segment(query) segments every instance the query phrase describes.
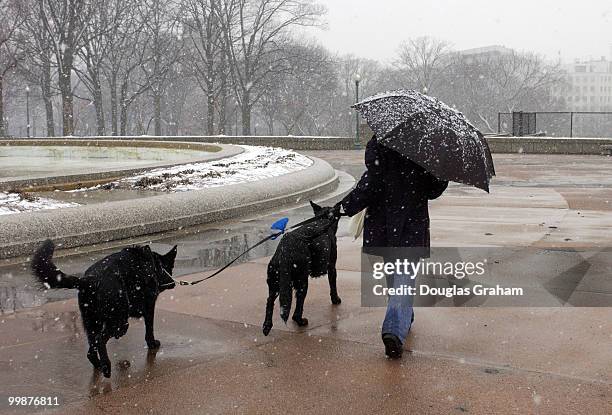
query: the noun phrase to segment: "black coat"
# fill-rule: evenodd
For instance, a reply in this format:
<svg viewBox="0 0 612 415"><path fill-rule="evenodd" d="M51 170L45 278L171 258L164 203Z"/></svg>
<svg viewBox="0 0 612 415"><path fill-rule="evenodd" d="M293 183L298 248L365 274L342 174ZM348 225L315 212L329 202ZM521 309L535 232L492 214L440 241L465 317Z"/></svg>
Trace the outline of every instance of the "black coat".
<svg viewBox="0 0 612 415"><path fill-rule="evenodd" d="M438 179L421 167L398 153L379 144L374 136L367 144L365 155L366 172L362 176L356 186L341 202L343 209L349 216L353 216L365 208L367 208L364 226L363 248L399 247L430 247L428 201L439 197L447 187L448 182Z"/></svg>

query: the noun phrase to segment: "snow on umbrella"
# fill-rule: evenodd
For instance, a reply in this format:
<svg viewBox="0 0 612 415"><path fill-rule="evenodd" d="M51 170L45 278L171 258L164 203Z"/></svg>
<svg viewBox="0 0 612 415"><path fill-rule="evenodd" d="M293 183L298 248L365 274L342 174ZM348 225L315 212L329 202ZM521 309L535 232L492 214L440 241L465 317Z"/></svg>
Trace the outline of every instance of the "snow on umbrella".
<svg viewBox="0 0 612 415"><path fill-rule="evenodd" d="M489 181L495 172L489 147L482 133L467 120L464 115L435 98L410 90L397 90L371 96L352 106L362 115L382 145L396 151L425 168L440 179L453 181L470 185L489 191Z"/></svg>

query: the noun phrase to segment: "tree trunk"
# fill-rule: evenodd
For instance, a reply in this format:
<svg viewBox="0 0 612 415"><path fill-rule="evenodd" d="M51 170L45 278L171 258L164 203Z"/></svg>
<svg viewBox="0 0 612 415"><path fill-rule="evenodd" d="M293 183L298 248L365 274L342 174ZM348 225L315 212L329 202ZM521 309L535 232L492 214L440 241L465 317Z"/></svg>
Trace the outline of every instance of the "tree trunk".
<svg viewBox="0 0 612 415"><path fill-rule="evenodd" d="M223 135L225 135L227 130L227 108L226 99L224 96L221 101L219 113L218 134Z"/></svg>
<svg viewBox="0 0 612 415"><path fill-rule="evenodd" d="M219 73L221 73L220 89L218 98L219 104L218 111L219 109L219 115L218 134L225 135L227 130L227 102L228 94L227 79L227 75L225 71L226 59L224 54L222 54L221 59Z"/></svg>
<svg viewBox="0 0 612 415"><path fill-rule="evenodd" d="M41 85L42 93L42 97L44 104L45 108L46 120L46 132L47 137L54 137L55 135L54 115L53 110L53 105L52 100L50 94L50 89L48 85Z"/></svg>
<svg viewBox="0 0 612 415"><path fill-rule="evenodd" d="M251 136L251 114L250 99L250 95L249 91L244 91L242 103L241 107L242 123L242 134L245 136Z"/></svg>
<svg viewBox="0 0 612 415"><path fill-rule="evenodd" d="M55 130L54 115L52 98L51 85L51 66L50 61L45 61L42 72L41 89L41 93L45 108L47 137L55 137Z"/></svg>
<svg viewBox="0 0 612 415"><path fill-rule="evenodd" d="M105 128L105 118L103 104L103 99L101 86L97 80L96 81L95 91L93 95L94 99L94 105L96 113L97 135L102 136L106 135Z"/></svg>
<svg viewBox="0 0 612 415"><path fill-rule="evenodd" d="M274 134L274 117L269 115L267 124L268 128L268 134L271 136L275 135Z"/></svg>
<svg viewBox="0 0 612 415"><path fill-rule="evenodd" d="M154 94L154 129L155 127L154 136L162 136L161 117L161 103L162 99L161 94L156 91Z"/></svg>
<svg viewBox="0 0 612 415"><path fill-rule="evenodd" d="M250 107L244 104L243 103L241 115L242 115L242 135L246 136L250 136L251 134L251 111Z"/></svg>
<svg viewBox="0 0 612 415"><path fill-rule="evenodd" d="M124 103L121 104L120 113L120 135L122 136L126 136L127 130L128 110L127 105Z"/></svg>
<svg viewBox="0 0 612 415"><path fill-rule="evenodd" d="M120 100L120 135L125 136L127 132L128 112L128 104L126 96L127 92L128 83L124 81L121 87Z"/></svg>
<svg viewBox="0 0 612 415"><path fill-rule="evenodd" d="M118 124L117 101L117 73L113 72L109 81L110 96L111 118L111 136L117 136L118 132Z"/></svg>
<svg viewBox="0 0 612 415"><path fill-rule="evenodd" d="M209 44L206 49L206 71L207 71L205 79L206 86L207 102L207 135L214 135L214 124L216 107L215 109L215 95L214 88L216 79L214 54L213 54L212 49Z"/></svg>
<svg viewBox="0 0 612 415"><path fill-rule="evenodd" d="M59 71L59 82L58 80L59 87L62 97L62 110L63 136L70 136L74 134L74 123L73 100L73 96L71 84L71 76L73 65L73 57L71 47L66 47L64 55L63 65L60 66Z"/></svg>
<svg viewBox="0 0 612 415"><path fill-rule="evenodd" d="M0 137L4 137L7 135L5 130L4 119L3 95L3 78L4 77L0 76Z"/></svg>
<svg viewBox="0 0 612 415"><path fill-rule="evenodd" d="M215 107L215 98L214 93L210 88L207 93L207 135L214 135L214 129Z"/></svg>

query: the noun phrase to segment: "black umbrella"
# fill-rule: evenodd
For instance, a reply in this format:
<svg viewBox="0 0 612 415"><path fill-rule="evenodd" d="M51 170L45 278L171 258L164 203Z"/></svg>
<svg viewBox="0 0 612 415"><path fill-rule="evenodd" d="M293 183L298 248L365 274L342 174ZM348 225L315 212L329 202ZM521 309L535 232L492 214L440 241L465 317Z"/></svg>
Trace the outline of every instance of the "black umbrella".
<svg viewBox="0 0 612 415"><path fill-rule="evenodd" d="M489 179L496 174L488 145L482 133L467 120L465 116L437 99L412 90L397 90L372 96L352 106L363 116L381 144L396 151L422 166L440 179L453 181L475 186L489 192Z"/></svg>

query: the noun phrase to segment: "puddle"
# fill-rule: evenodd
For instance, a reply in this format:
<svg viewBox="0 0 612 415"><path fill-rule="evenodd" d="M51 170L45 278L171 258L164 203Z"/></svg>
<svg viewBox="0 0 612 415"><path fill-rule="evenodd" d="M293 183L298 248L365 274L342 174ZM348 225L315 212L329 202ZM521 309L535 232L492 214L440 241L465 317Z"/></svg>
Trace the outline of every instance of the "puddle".
<svg viewBox="0 0 612 415"><path fill-rule="evenodd" d="M153 250L164 254L175 244L179 244L179 253L175 263L174 276L179 277L183 275L219 268L226 264L246 250L270 234L266 228L248 225L238 230L226 230L212 229L197 233L188 234L168 240L160 240L151 244ZM53 290L45 291L41 290L32 275L27 262L14 265L0 267L0 314L10 314L21 309L40 306L51 301L57 301L76 297L76 290ZM97 252L57 258L55 262L60 269L68 274L81 275L91 265L96 261L108 255L121 249L120 247ZM268 241L248 253L238 260L236 264L273 254L277 241Z"/></svg>

